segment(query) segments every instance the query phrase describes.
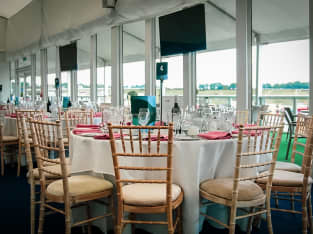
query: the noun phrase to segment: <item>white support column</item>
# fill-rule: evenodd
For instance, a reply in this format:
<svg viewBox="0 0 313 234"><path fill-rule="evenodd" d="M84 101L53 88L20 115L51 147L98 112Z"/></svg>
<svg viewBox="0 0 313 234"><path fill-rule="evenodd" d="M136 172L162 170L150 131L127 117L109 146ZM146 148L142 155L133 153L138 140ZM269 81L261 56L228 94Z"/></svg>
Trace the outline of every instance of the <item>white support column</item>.
<svg viewBox="0 0 313 234"><path fill-rule="evenodd" d="M183 57L183 91L184 103L184 107L197 105L196 104L196 54L197 53L193 52L192 53L184 54Z"/></svg>
<svg viewBox="0 0 313 234"><path fill-rule="evenodd" d="M33 54L31 56L31 85L32 101L35 101L36 93L36 56L37 55Z"/></svg>
<svg viewBox="0 0 313 234"><path fill-rule="evenodd" d="M123 27L121 26L114 26L111 30L111 51L112 65L111 80L112 78L111 87L111 95L112 105L115 106L122 106L123 104L123 50Z"/></svg>
<svg viewBox="0 0 313 234"><path fill-rule="evenodd" d="M251 114L252 98L252 0L236 0L236 13L237 17L236 26L236 49L237 57L236 55L237 67L237 110L249 110Z"/></svg>
<svg viewBox="0 0 313 234"><path fill-rule="evenodd" d="M97 35L95 34L96 35L92 35L90 39L91 45L90 67L90 85L91 89L90 91L91 97L90 97L92 102L96 102L97 100Z"/></svg>
<svg viewBox="0 0 313 234"><path fill-rule="evenodd" d="M310 102L309 106L310 114L311 116L313 113L313 0L309 0L309 15L310 39L310 98Z"/></svg>
<svg viewBox="0 0 313 234"><path fill-rule="evenodd" d="M77 81L77 71L71 71L71 98L72 102L76 102L77 100L77 94L78 90Z"/></svg>
<svg viewBox="0 0 313 234"><path fill-rule="evenodd" d="M41 82L41 86L42 100L46 102L47 100L48 102L48 64L47 49L41 49L40 52L40 64Z"/></svg>
<svg viewBox="0 0 313 234"><path fill-rule="evenodd" d="M15 62L14 60L14 65L15 81L16 81L15 84L16 84L15 89L15 95L16 97L20 97L19 86L19 79L17 69L18 69L18 65L19 63L17 59Z"/></svg>
<svg viewBox="0 0 313 234"><path fill-rule="evenodd" d="M148 96L155 96L156 94L156 67L155 63L156 59L156 27L155 18L151 18L153 19L147 19L145 22L145 95Z"/></svg>

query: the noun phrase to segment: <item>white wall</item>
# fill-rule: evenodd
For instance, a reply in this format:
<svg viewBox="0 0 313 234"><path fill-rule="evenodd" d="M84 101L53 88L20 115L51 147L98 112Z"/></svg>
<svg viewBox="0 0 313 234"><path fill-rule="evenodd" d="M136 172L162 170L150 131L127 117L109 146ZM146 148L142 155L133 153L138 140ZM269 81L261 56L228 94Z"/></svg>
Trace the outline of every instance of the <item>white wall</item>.
<svg viewBox="0 0 313 234"><path fill-rule="evenodd" d="M10 85L9 68L9 63L7 62L0 62L0 84L2 84L2 91L0 94L0 101L6 102L6 101L10 94Z"/></svg>

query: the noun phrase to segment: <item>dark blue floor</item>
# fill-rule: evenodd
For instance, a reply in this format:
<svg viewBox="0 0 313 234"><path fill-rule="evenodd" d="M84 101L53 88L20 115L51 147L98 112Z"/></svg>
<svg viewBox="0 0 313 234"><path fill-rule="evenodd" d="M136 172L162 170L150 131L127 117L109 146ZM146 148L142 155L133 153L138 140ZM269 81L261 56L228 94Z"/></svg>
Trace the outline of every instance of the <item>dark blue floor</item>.
<svg viewBox="0 0 313 234"><path fill-rule="evenodd" d="M28 234L30 229L29 225L30 221L29 212L29 196L30 198L29 186L27 182L25 174L26 172L25 168L22 169L22 177L16 177L16 168L11 168L7 165L5 176L0 178L1 188L0 196L1 200L0 215L0 234ZM292 214L277 212L272 212L272 218L274 233L277 234L296 234L302 232L301 225L301 216ZM55 214L47 217L45 225L45 234L60 234L64 233L64 219L62 215ZM201 234L211 234L228 233L227 230L214 229L214 228L205 223ZM267 233L266 223L262 222L261 229L253 229L253 233ZM280 201L280 207L289 207L289 203L286 201ZM78 228L72 232L73 234L82 233L82 229ZM235 233L245 233L238 229ZM95 229L94 234L98 234L100 232ZM142 231L138 230L138 233L147 233ZM300 208L299 204L297 208Z"/></svg>

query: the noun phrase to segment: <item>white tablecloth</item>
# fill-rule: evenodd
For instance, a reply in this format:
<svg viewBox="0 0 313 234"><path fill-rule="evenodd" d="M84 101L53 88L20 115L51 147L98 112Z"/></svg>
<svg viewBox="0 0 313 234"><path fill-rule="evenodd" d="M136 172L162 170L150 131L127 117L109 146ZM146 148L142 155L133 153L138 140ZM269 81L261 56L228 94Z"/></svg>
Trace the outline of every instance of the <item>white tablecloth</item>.
<svg viewBox="0 0 313 234"><path fill-rule="evenodd" d="M173 148L173 182L181 186L184 192L183 214L184 218L184 233L188 234L199 233L199 185L201 181L208 179L226 177L232 177L234 169L237 140L235 139L211 141L204 140L194 141L175 141ZM105 140L97 140L90 138L71 134L72 144L70 147L70 156L72 159L72 173L90 171L98 173L114 175L114 171L109 141ZM247 169L244 175L251 176L257 175L255 169ZM257 158L249 157L249 163L257 161ZM131 166L131 162L127 165Z"/></svg>

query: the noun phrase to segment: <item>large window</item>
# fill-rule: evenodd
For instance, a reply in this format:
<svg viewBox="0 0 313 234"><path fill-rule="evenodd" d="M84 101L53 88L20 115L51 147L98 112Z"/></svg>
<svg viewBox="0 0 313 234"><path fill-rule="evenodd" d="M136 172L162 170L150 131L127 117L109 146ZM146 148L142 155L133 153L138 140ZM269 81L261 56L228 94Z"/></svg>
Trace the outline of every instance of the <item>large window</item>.
<svg viewBox="0 0 313 234"><path fill-rule="evenodd" d="M12 98L14 97L16 92L15 89L16 91L16 86L15 73L16 73L15 69L15 65L14 61L11 61L10 64L10 94Z"/></svg>
<svg viewBox="0 0 313 234"><path fill-rule="evenodd" d="M196 58L196 75L197 101L198 105L227 105L236 106L236 21L228 15L223 13L212 4L206 4L206 33L207 47L206 51L198 51ZM236 15L236 10L235 1L228 1L224 3L215 2L219 8L220 7L230 13L230 15Z"/></svg>
<svg viewBox="0 0 313 234"><path fill-rule="evenodd" d="M97 102L100 103L111 103L111 29L107 29L97 34Z"/></svg>
<svg viewBox="0 0 313 234"><path fill-rule="evenodd" d="M145 89L145 34L145 21L139 21L137 22L131 23L123 25L123 74L124 96L124 105L126 106L130 105L130 96L135 95L144 95Z"/></svg>
<svg viewBox="0 0 313 234"><path fill-rule="evenodd" d="M62 97L70 97L71 95L71 72L69 71L63 71L65 72L61 72L61 84L60 82L61 93Z"/></svg>
<svg viewBox="0 0 313 234"><path fill-rule="evenodd" d="M260 45L258 71L258 81L255 79L254 83L258 90L257 96L259 104L268 106L270 111L275 112L282 110L285 107L289 107L293 110L295 114L299 111L308 109L309 95L309 42L308 38L309 12L308 8L309 0L293 1L288 1L284 2L284 7L281 7L276 4L266 0L253 0L252 15L252 26L254 31L259 32L263 32L259 36ZM256 67L257 60L254 60L253 66ZM263 16L266 11L266 17Z"/></svg>
<svg viewBox="0 0 313 234"><path fill-rule="evenodd" d="M49 47L47 50L48 69L48 75L47 73L48 83L48 96L51 97L55 97L56 95L55 83L56 73L56 47Z"/></svg>
<svg viewBox="0 0 313 234"><path fill-rule="evenodd" d="M86 37L77 41L77 52L78 62L77 81L78 101L81 101L86 102L90 100L90 48L90 37Z"/></svg>

